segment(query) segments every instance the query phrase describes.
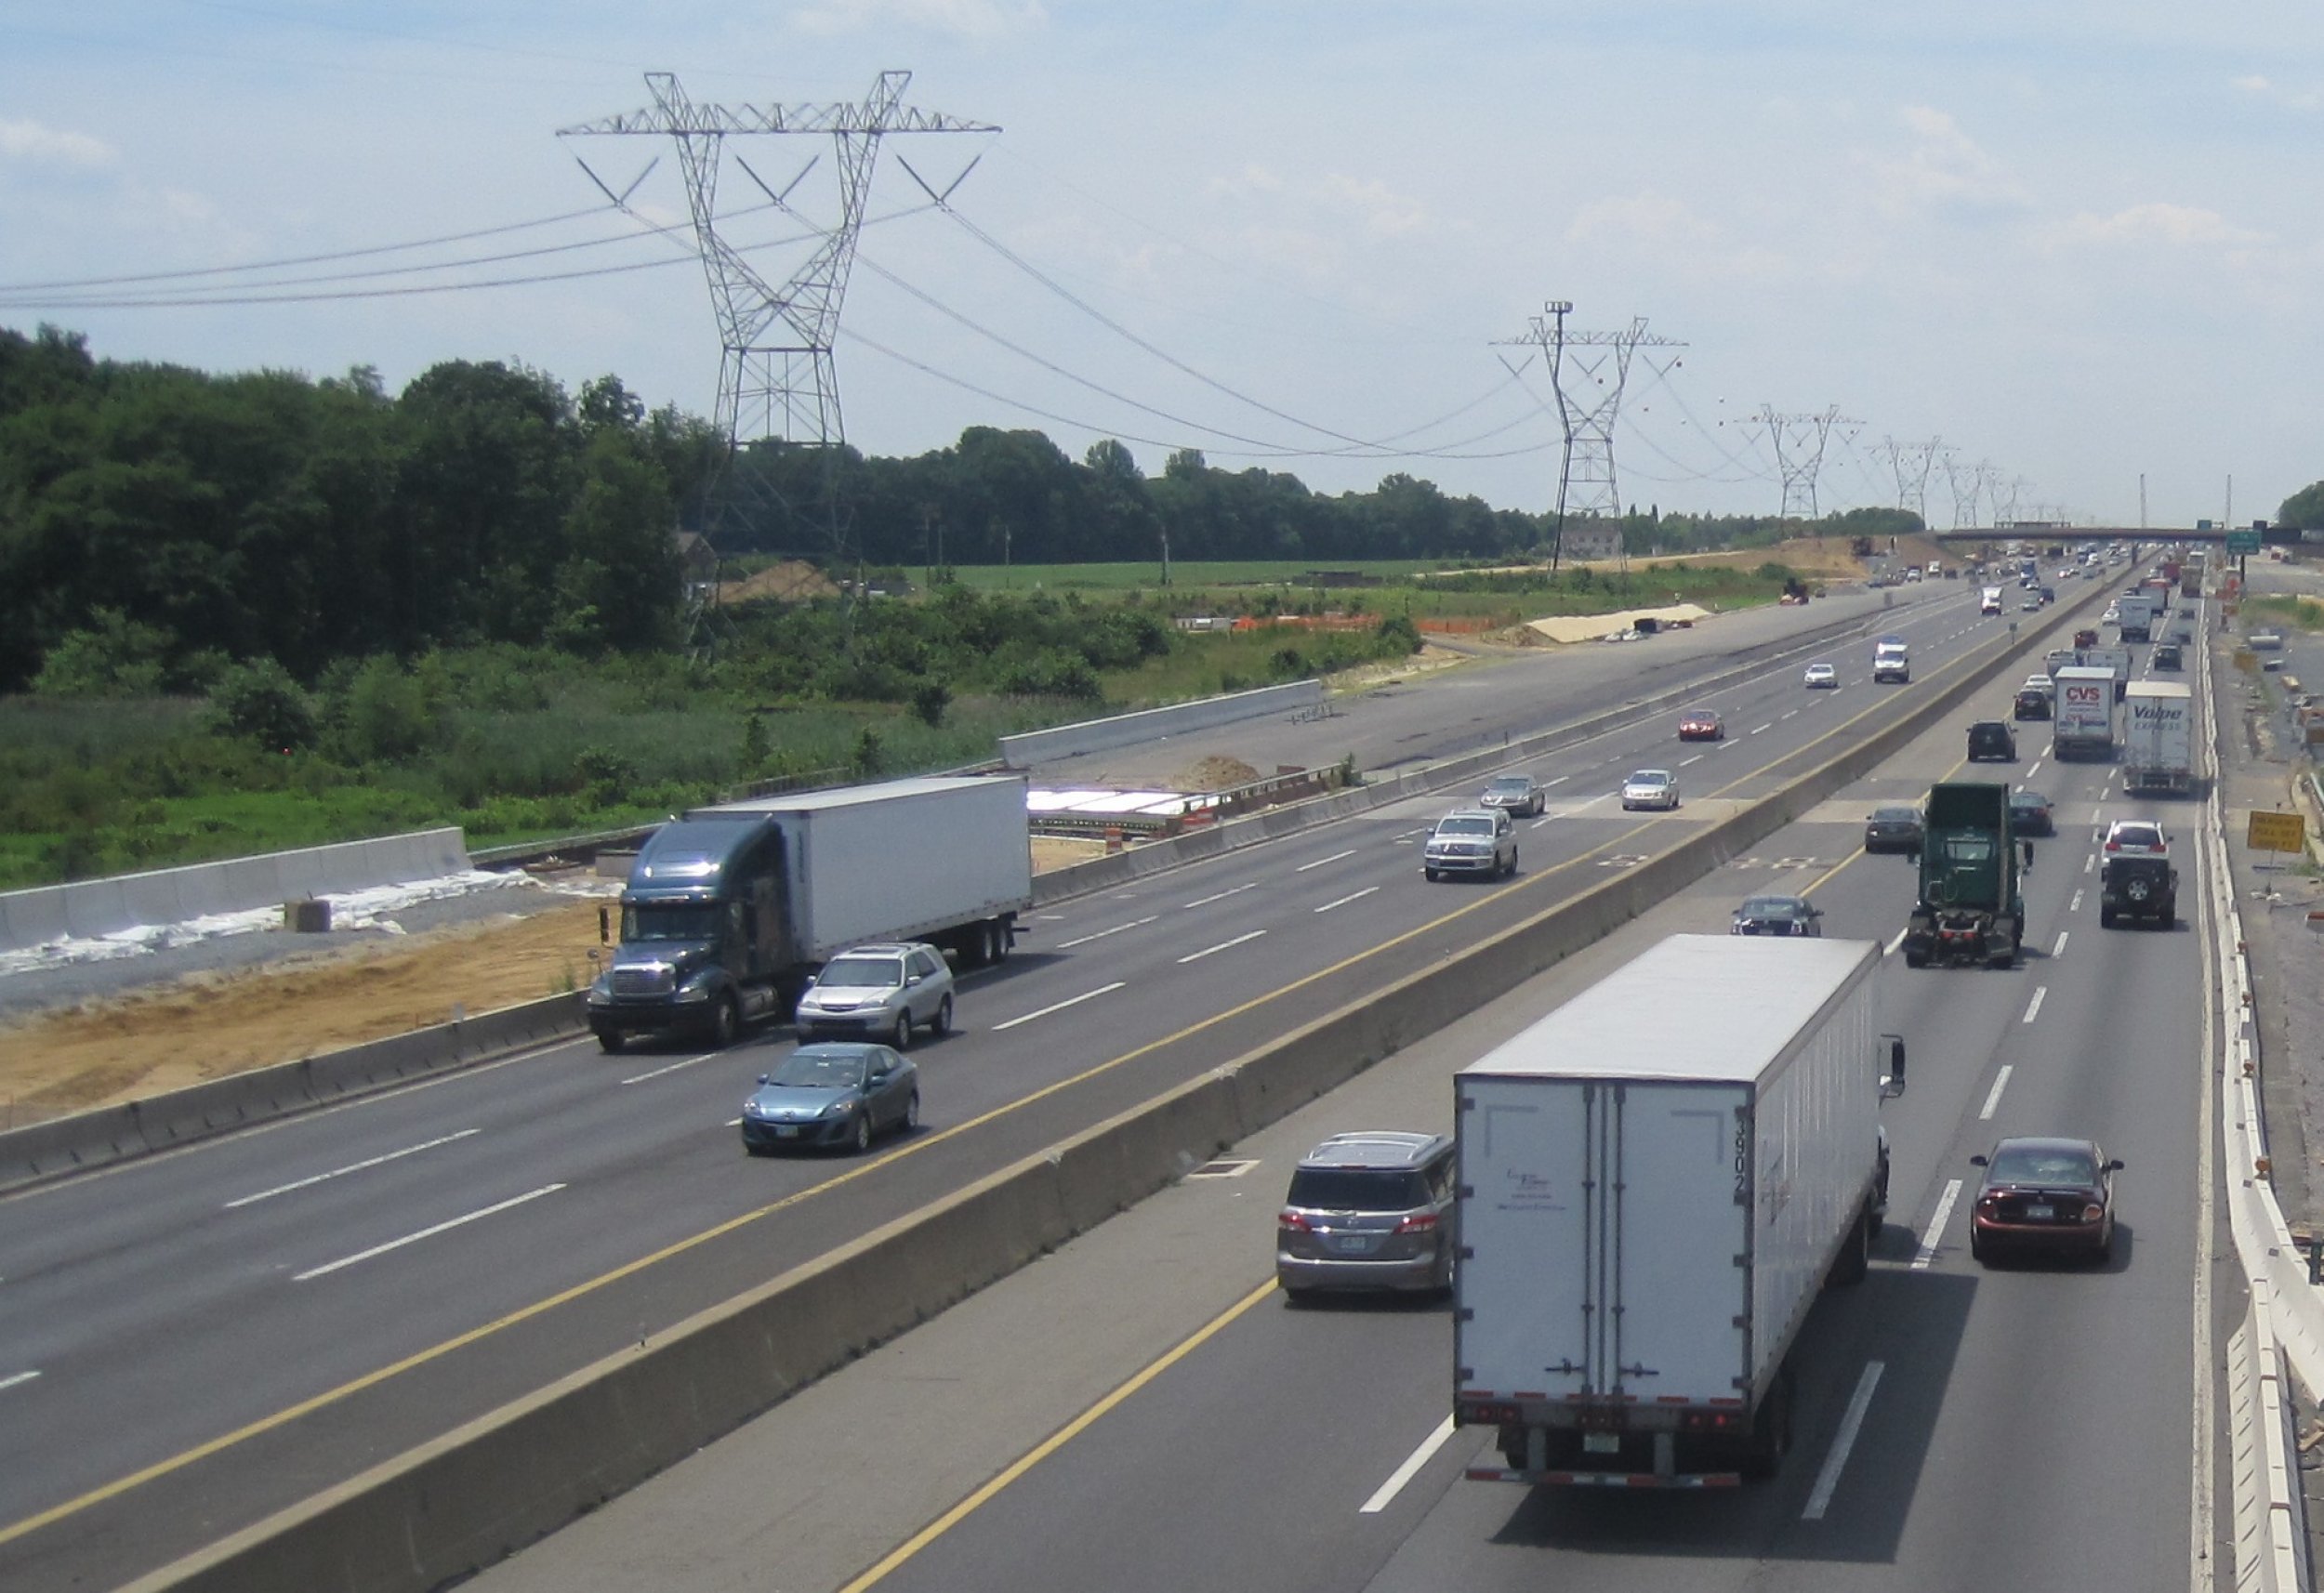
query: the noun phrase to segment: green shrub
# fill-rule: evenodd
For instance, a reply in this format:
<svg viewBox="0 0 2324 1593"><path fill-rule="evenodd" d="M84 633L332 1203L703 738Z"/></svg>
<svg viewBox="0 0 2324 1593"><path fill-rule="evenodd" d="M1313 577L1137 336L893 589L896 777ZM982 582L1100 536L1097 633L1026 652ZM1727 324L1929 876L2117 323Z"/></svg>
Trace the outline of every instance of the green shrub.
<svg viewBox="0 0 2324 1593"><path fill-rule="evenodd" d="M273 751L288 752L310 744L315 737L315 714L307 694L278 662L268 657L227 668L209 694L209 726L213 732Z"/></svg>

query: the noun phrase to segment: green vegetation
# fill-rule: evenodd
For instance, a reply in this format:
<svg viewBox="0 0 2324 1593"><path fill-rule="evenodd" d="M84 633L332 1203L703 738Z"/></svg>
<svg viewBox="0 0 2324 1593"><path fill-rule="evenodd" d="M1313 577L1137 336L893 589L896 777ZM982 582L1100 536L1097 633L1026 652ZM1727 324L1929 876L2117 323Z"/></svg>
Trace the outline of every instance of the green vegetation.
<svg viewBox="0 0 2324 1593"><path fill-rule="evenodd" d="M2281 623L2312 631L2324 630L2324 601L2295 595L2270 595L2245 598L2240 601L2244 616L2243 627L2248 633L2251 626L2250 616L2256 613L2267 615Z"/></svg>

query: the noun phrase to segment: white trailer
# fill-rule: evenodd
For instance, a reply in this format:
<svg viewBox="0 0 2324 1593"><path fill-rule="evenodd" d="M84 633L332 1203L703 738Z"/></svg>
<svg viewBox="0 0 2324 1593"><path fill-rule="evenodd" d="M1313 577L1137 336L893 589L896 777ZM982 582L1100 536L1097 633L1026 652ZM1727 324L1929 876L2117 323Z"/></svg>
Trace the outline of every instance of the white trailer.
<svg viewBox="0 0 2324 1593"><path fill-rule="evenodd" d="M2058 668L2053 675L2057 689L2053 723L2053 756L2062 760L2080 758L2105 760L2112 758L2118 739L2116 721L2116 677L2112 668L2093 665L2073 665Z"/></svg>
<svg viewBox="0 0 2324 1593"><path fill-rule="evenodd" d="M2123 595L2117 602L2119 637L2123 642L2150 640L2156 612L2155 598L2151 595L2143 592Z"/></svg>
<svg viewBox="0 0 2324 1593"><path fill-rule="evenodd" d="M2156 791L2185 794L2193 789L2193 693L2188 684L2179 681L2140 680L2128 687L2121 761L2125 791Z"/></svg>
<svg viewBox="0 0 2324 1593"><path fill-rule="evenodd" d="M1716 1487L1773 1471L1790 1440L1791 1347L1821 1286L1861 1280L1886 1204L1887 1155L1878 1102L1903 1088L1903 1041L1876 1033L1873 977L1883 954L1875 941L1674 935L1467 1067L1456 1076L1459 1242L1455 1290L1455 1420L1497 1428L1500 1464L1472 1467L1472 1479L1583 1485Z"/></svg>

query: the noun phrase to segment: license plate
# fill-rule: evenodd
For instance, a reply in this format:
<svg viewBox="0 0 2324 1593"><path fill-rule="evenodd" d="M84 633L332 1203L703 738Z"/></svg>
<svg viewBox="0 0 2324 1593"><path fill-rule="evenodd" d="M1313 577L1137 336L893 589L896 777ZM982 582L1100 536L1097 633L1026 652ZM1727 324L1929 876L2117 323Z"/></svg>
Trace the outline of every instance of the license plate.
<svg viewBox="0 0 2324 1593"><path fill-rule="evenodd" d="M1585 1432L1583 1436L1582 1447L1585 1453L1595 1454L1618 1454L1620 1447L1619 1434L1604 1432Z"/></svg>
<svg viewBox="0 0 2324 1593"><path fill-rule="evenodd" d="M799 1132L797 1126L782 1125L773 1126L773 1132L777 1138L786 1139L795 1138Z"/></svg>
<svg viewBox="0 0 2324 1593"><path fill-rule="evenodd" d="M2026 1208L2026 1216L2030 1220L2052 1220L2054 1217L2054 1208L2052 1205L2028 1205Z"/></svg>
<svg viewBox="0 0 2324 1593"><path fill-rule="evenodd" d="M1371 1236L1363 1234L1339 1235L1335 1240L1336 1248L1346 1253L1361 1253L1370 1250L1373 1242Z"/></svg>

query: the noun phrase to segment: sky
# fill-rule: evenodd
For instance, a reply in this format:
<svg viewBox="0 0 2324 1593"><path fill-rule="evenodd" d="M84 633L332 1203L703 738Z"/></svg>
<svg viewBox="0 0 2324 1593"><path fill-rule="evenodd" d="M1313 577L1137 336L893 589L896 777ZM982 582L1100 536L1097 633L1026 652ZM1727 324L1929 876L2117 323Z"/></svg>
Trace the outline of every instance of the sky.
<svg viewBox="0 0 2324 1593"><path fill-rule="evenodd" d="M879 0L259 4L0 0L0 327L63 326L104 358L327 376L371 366L392 391L442 360L521 362L574 389L610 373L650 405L714 413L721 344L675 141L663 133L559 135L655 105L644 74L667 72L697 107L861 105L884 71L911 72L903 105L997 130L892 134L879 140L835 345L845 439L866 454L914 454L952 445L968 426L1041 429L1071 455L1118 438L1150 475L1181 448L1340 494L1400 471L1501 507L1542 511L1556 502L1563 438L1556 388L1528 332L1561 299L1570 334L1645 330L1613 414L1618 497L1666 511L1775 514L1786 502L1776 443L1820 511L1920 501L1935 526L2017 518L2136 526L2174 524L2260 519L2324 473L2324 12L2306 0L2207 7L2118 0L1898 7L1803 0ZM717 158L716 231L777 293L844 213L834 139L798 134L727 138ZM1566 396L1604 415L1614 368L1606 349L1567 350Z"/></svg>

